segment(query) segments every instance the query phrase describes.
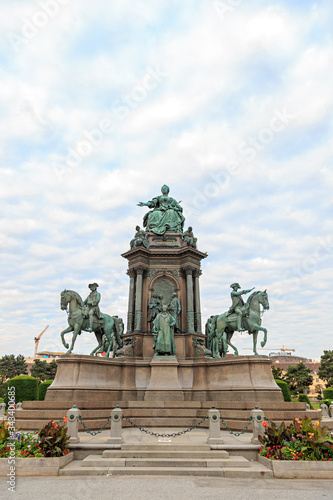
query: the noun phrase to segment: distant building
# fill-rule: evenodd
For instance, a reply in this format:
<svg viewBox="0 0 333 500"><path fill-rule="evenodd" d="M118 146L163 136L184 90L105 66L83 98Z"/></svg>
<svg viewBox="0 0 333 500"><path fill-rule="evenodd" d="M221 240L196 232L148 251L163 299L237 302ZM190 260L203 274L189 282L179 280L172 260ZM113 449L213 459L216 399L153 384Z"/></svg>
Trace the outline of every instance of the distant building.
<svg viewBox="0 0 333 500"><path fill-rule="evenodd" d="M310 386L308 395L314 397L318 394L315 390L316 385L320 385L322 390L326 388L325 382L321 379L317 375L320 364L320 360L312 359L290 354L274 353L270 353L269 357L272 361L272 364L277 368L281 368L285 374L289 366L294 366L301 362L311 370L311 374L313 377L313 384Z"/></svg>

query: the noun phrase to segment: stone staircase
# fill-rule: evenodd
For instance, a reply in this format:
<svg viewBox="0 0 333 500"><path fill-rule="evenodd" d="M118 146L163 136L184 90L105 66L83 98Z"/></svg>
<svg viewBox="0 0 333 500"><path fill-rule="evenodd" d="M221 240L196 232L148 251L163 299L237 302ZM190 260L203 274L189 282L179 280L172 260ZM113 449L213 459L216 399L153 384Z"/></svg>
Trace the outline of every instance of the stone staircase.
<svg viewBox="0 0 333 500"><path fill-rule="evenodd" d="M59 476L136 475L203 476L225 477L234 478L238 477L247 478L272 478L273 474L271 470L255 461L249 460L241 455L231 457L226 450L210 450L209 445L183 445L157 444L135 445L123 445L121 450L104 450L101 455L93 454L87 456L81 460L75 460L59 471Z"/></svg>
<svg viewBox="0 0 333 500"><path fill-rule="evenodd" d="M145 427L179 427L186 428L195 424L205 416L210 408L214 406L219 410L228 427L236 431L242 430L253 408L257 406L264 411L265 416L278 423L282 421L290 423L293 417L302 418L306 415L317 421L321 416L321 410L306 411L306 403L274 402L230 401L210 401L206 402L194 401L115 401L69 401L57 402L51 401L23 401L23 409L16 412L16 426L26 430L36 430L42 427L49 419L58 420L66 415L69 408L75 403L81 411L81 415L89 429L93 430L100 429L110 415L110 411L118 404L123 410L125 415L138 425ZM129 427L130 423L123 419L123 427ZM208 423L204 422L201 427L207 427ZM82 423L78 430L83 430ZM250 424L249 431L253 428Z"/></svg>

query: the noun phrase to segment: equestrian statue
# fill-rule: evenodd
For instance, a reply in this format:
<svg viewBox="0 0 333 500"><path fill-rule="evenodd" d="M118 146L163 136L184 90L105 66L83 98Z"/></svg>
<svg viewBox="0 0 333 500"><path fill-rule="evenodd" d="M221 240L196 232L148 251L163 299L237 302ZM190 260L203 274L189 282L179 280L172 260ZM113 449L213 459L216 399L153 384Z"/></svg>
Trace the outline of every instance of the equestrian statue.
<svg viewBox="0 0 333 500"><path fill-rule="evenodd" d="M267 329L261 326L261 316L264 310L269 310L269 304L267 291L255 291L249 297L245 304L241 296L251 292L254 288L247 290L238 290L242 287L237 283L233 283L230 287L234 290L231 293L232 305L228 312L219 315L211 316L206 323L206 347L212 351L212 357L217 358L226 357L228 346L232 347L235 356L238 356L238 349L231 343L231 339L235 331L247 331L249 335L253 335L253 353L258 356L257 347L257 339L259 330L264 332L264 337L260 347L264 347L267 341ZM261 313L260 303L264 307Z"/></svg>
<svg viewBox="0 0 333 500"><path fill-rule="evenodd" d="M69 350L65 353L70 355L74 347L77 336L83 331L94 332L99 345L89 355L97 355L98 351L103 347L103 334L108 341L108 345L105 357L109 357L111 350L114 358L117 350L122 346L123 323L121 318L101 313L99 307L101 296L97 291L98 283L93 283L88 285L91 291L84 302L81 297L77 292L70 290L65 290L61 292L60 308L68 312L68 320L69 326L61 332L62 345ZM71 346L65 341L64 335L73 331Z"/></svg>

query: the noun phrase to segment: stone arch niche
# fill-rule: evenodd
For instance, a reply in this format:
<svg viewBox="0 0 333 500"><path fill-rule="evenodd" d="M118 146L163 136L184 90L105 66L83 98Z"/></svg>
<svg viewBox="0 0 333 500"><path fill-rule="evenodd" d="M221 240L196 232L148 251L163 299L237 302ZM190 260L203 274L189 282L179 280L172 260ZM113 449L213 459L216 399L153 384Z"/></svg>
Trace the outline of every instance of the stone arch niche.
<svg viewBox="0 0 333 500"><path fill-rule="evenodd" d="M176 289L175 285L172 280L167 277L164 276L160 278L157 278L154 284L153 283L152 293L156 292L156 293L163 296L162 303L164 305L169 305L171 301L171 294L176 291Z"/></svg>

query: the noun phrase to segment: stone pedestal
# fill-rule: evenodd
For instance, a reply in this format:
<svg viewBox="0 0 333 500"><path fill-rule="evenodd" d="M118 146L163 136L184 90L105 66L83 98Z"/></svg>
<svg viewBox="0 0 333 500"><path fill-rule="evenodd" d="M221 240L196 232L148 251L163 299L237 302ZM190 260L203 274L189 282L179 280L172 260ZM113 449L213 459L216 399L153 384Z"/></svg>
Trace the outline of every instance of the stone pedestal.
<svg viewBox="0 0 333 500"><path fill-rule="evenodd" d="M159 357L154 357L150 363L150 380L145 393L144 398L145 401L152 401L156 400L160 401L171 400L176 400L180 401L184 400L184 393L180 384L178 373L179 373L179 363L175 357L163 356Z"/></svg>

